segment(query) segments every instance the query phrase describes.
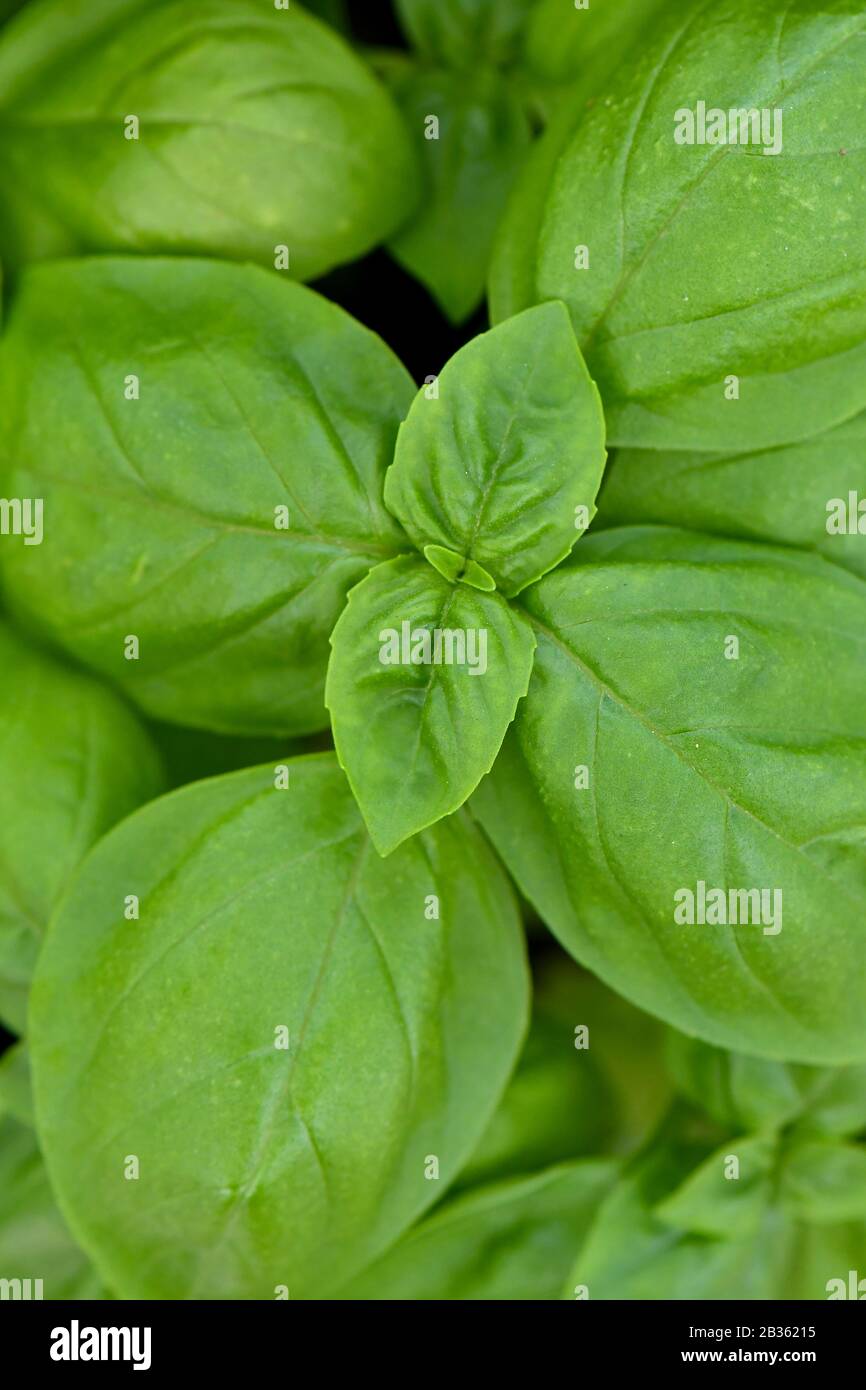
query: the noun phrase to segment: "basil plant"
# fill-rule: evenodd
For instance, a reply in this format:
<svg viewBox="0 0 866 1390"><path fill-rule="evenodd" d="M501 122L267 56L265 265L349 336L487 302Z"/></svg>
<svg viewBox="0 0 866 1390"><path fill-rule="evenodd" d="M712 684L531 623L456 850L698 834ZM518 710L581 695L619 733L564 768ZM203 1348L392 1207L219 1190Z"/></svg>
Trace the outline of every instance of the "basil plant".
<svg viewBox="0 0 866 1390"><path fill-rule="evenodd" d="M555 0L402 0L379 35L368 6L177 0L29 0L0 12L0 253L5 275L0 365L0 1278L63 1300L805 1300L866 1297L866 355L862 71L866 13L855 0L571 5Z"/></svg>

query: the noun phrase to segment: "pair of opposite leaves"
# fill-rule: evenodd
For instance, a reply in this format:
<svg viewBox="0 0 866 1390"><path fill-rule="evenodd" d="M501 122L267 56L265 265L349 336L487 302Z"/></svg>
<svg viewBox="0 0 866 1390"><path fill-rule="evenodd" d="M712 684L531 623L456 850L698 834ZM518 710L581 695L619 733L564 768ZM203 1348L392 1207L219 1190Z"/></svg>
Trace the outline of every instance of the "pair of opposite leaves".
<svg viewBox="0 0 866 1390"><path fill-rule="evenodd" d="M335 634L329 691L339 751L382 848L461 803L495 760L474 804L509 869L569 950L622 992L687 1030L764 1054L843 1063L863 1056L861 915L864 891L864 585L858 577L805 552L692 536L660 527L615 529L583 539L571 557L535 582L574 542L574 505L590 505L602 463L599 407L560 308L549 304L472 342L441 375L438 399L422 392L410 411L386 487L414 542L445 569L470 558L476 583L449 579L415 551L382 500L383 483L413 386L381 341L312 293L254 270L199 262L134 260L50 266L26 274L7 327L0 390L10 467L8 495L44 498L48 529L42 546L4 545L1 559L9 604L37 629L121 684L148 712L243 733L319 728L328 636L359 579ZM782 889L785 920L775 937L755 926L686 928L673 922L674 893L697 884ZM379 633L402 625L488 628L488 670L381 665ZM139 635L139 660L122 659L127 634ZM275 511L288 509L289 531L275 529ZM138 399L124 398L130 372L139 383ZM739 637L739 658L724 656L730 635Z"/></svg>

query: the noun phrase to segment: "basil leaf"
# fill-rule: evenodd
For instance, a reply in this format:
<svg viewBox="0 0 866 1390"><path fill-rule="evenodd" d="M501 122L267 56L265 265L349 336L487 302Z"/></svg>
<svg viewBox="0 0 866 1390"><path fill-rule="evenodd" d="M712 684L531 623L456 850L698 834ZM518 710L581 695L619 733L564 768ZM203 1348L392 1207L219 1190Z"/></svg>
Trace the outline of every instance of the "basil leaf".
<svg viewBox="0 0 866 1390"><path fill-rule="evenodd" d="M295 4L283 12L253 0L206 0L193 11L181 0L95 0L71 10L64 0L32 3L0 41L0 176L4 189L0 250L7 263L99 250L190 252L253 260L273 267L279 247L287 247L289 273L305 280L356 257L387 237L413 209L418 190L415 163L404 126L384 88L338 36Z"/></svg>
<svg viewBox="0 0 866 1390"><path fill-rule="evenodd" d="M796 1225L791 1230L785 1261L780 1261L776 1296L788 1299L863 1299L866 1295L866 1278L863 1274L863 1252L866 1247L866 1222L813 1226Z"/></svg>
<svg viewBox="0 0 866 1390"><path fill-rule="evenodd" d="M518 702L528 689L535 641L527 621L497 594L484 593L464 583L451 584L418 558L404 556L376 567L353 591L333 633L326 696L338 758L348 777L377 850L385 856L408 837L460 807L493 764ZM382 756L389 746L394 755Z"/></svg>
<svg viewBox="0 0 866 1390"><path fill-rule="evenodd" d="M761 1135L731 1139L710 1155L670 1194L654 1207L654 1213L660 1220L681 1230L733 1240L757 1234L773 1195L773 1177L776 1155L776 1141L774 1136ZM734 1177L732 1159L737 1159L738 1170Z"/></svg>
<svg viewBox="0 0 866 1390"><path fill-rule="evenodd" d="M357 1280L341 1291L341 1297L356 1300L556 1300L574 1255L601 1198L616 1176L616 1161L587 1159L474 1191L447 1203L424 1221Z"/></svg>
<svg viewBox="0 0 866 1390"><path fill-rule="evenodd" d="M803 1100L793 1067L783 1063L723 1050L671 1030L668 1035L667 1060L679 1090L695 1104L727 1128L735 1130L743 1125L756 1129L783 1125L801 1112ZM821 1069L803 1068L813 1074L825 1076L829 1074Z"/></svg>
<svg viewBox="0 0 866 1390"><path fill-rule="evenodd" d="M385 865L372 851L348 788L332 754L291 761L285 790L267 766L193 785L153 803L105 838L85 863L50 932L40 959L31 1010L31 1037L38 1122L52 1180L75 1231L109 1282L124 1298L273 1298L281 1285L293 1297L316 1297L351 1278L398 1237L454 1178L480 1138L509 1076L525 1027L527 979L520 923L507 881L466 812L415 839ZM123 920L124 896L139 897L140 919ZM479 979L490 993L481 1017L477 1008Z"/></svg>
<svg viewBox="0 0 866 1390"><path fill-rule="evenodd" d="M651 528L603 532L583 540L568 563L526 592L521 602L538 636L532 682L491 774L478 791L473 806L522 890L571 953L616 989L686 1032L761 1056L839 1065L866 1059L866 941L860 928L866 900L866 711L863 698L866 585L814 556ZM710 890L722 890L726 918L732 889L734 925L722 925L705 904Z"/></svg>
<svg viewBox="0 0 866 1390"><path fill-rule="evenodd" d="M0 1017L14 1032L24 1032L29 984L48 918L85 852L110 826L162 789L163 775L156 749L133 715L116 696L89 677L69 669L32 647L6 624L0 623L0 733L4 754L0 794ZM20 542L9 537L2 539L2 549Z"/></svg>
<svg viewBox="0 0 866 1390"><path fill-rule="evenodd" d="M777 542L812 550L866 578L866 412L809 440L772 449L721 454L659 454L650 450L622 450L608 469L599 506L599 526L645 522L666 523L675 518L678 525L706 533Z"/></svg>
<svg viewBox="0 0 866 1390"><path fill-rule="evenodd" d="M414 47L427 58L462 69L475 70L479 59L489 63L506 63L516 55L523 26L535 0L396 0L396 10L404 31Z"/></svg>
<svg viewBox="0 0 866 1390"><path fill-rule="evenodd" d="M5 1116L0 1121L0 1279L22 1280L21 1297L52 1299L95 1300L105 1297L99 1280L86 1258L70 1237L55 1204L33 1129ZM25 1294L25 1281L29 1281L29 1295ZM43 1281L39 1292L35 1280Z"/></svg>
<svg viewBox="0 0 866 1390"><path fill-rule="evenodd" d="M530 126L519 95L508 80L497 72L483 67L471 72L412 67L394 73L391 88L417 148L419 164L426 181L425 193L417 213L388 244L397 261L428 288L452 323L461 324L483 300L494 236L530 139Z"/></svg>
<svg viewBox="0 0 866 1390"><path fill-rule="evenodd" d="M461 1189L521 1174L526 1174L599 1150L613 1129L613 1103L600 1068L590 1050L576 1050L573 1026L536 1009L533 1014L529 1035L516 1070L478 1146L461 1173L456 1186Z"/></svg>
<svg viewBox="0 0 866 1390"><path fill-rule="evenodd" d="M608 85L624 55L631 50L638 38L644 40L648 29L666 0L591 0L587 7L578 9L571 0L536 0L530 14L525 33L524 50L525 61L537 78L548 83L585 87L588 92L599 92Z"/></svg>
<svg viewBox="0 0 866 1390"><path fill-rule="evenodd" d="M799 1131L844 1135L866 1130L866 1067L824 1068L776 1062L723 1050L670 1031L668 1039L668 1061L680 1091L727 1128L735 1129L743 1125L756 1129L795 1123Z"/></svg>
<svg viewBox="0 0 866 1390"><path fill-rule="evenodd" d="M148 713L170 721L236 734L292 734L324 728L323 688L330 632L350 588L381 558L406 542L381 502L382 479L413 388L405 371L379 339L316 294L254 268L189 260L94 259L34 269L25 276L7 327L0 373L0 407L11 465L5 484L13 496L44 498L45 538L43 546L4 545L1 557L9 604L41 633L117 683ZM138 659L126 659L130 634L138 639Z"/></svg>
<svg viewBox="0 0 866 1390"><path fill-rule="evenodd" d="M829 1140L798 1140L792 1144L785 1157L782 1169L782 1199L795 1216L814 1223L832 1223L866 1218L866 1145L846 1144Z"/></svg>
<svg viewBox="0 0 866 1390"><path fill-rule="evenodd" d="M536 182L515 193L513 227L502 232L502 257L526 264L520 275L497 269L496 317L554 297L568 303L581 347L605 400L609 440L618 445L656 449L751 450L802 439L847 419L866 406L866 254L861 230L866 214L866 180L862 179L863 113L859 78L864 54L864 15L843 0L816 9L804 0L753 7L740 0L665 8L633 61L619 64L606 100L584 107L550 137L549 170L534 237L527 243L522 200L539 196ZM709 111L766 113L762 142L742 143L739 117L733 143L708 143L697 105L697 95ZM502 298L502 289L529 280L529 297ZM688 135L691 114L695 144L677 143Z"/></svg>
<svg viewBox="0 0 866 1390"><path fill-rule="evenodd" d="M33 1111L30 1072L29 1050L25 1041L19 1041L5 1051L0 1059L0 1116L8 1114L20 1123L33 1127L35 1123Z"/></svg>
<svg viewBox="0 0 866 1390"><path fill-rule="evenodd" d="M768 1299L776 1296L780 1251L784 1249L785 1231L777 1214L768 1215L757 1238L717 1239L679 1231L661 1220L656 1211L665 1195L685 1180L696 1159L695 1147L663 1137L630 1168L601 1204L567 1282L564 1298L587 1297L592 1300Z"/></svg>
<svg viewBox="0 0 866 1390"><path fill-rule="evenodd" d="M481 564L505 596L512 596L564 559L592 517L605 462L603 416L598 394L581 358L562 304L545 304L475 338L452 357L439 378L437 398L419 392L399 432L395 460L385 479L385 501L420 549L433 542Z"/></svg>

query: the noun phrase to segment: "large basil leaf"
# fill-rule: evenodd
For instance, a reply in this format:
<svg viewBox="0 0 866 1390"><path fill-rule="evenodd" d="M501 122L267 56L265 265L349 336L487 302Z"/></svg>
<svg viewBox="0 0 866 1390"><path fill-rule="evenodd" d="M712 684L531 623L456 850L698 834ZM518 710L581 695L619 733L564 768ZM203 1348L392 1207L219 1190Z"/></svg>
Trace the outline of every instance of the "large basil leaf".
<svg viewBox="0 0 866 1390"><path fill-rule="evenodd" d="M330 632L352 584L406 541L381 502L382 481L413 387L405 371L379 339L313 292L257 269L203 261L107 258L40 267L27 273L11 314L0 367L0 409L11 466L5 483L11 495L44 498L45 536L42 546L4 546L0 555L9 602L38 630L117 683L149 714L226 733L301 733L325 726L323 688ZM138 637L139 659L125 659L128 636Z"/></svg>
<svg viewBox="0 0 866 1390"><path fill-rule="evenodd" d="M396 0L396 8L403 28L413 45L424 57L460 69L474 70L480 60L489 64L506 63L517 54L522 29L535 0Z"/></svg>
<svg viewBox="0 0 866 1390"><path fill-rule="evenodd" d="M334 630L325 699L332 716L335 745L379 854L386 855L410 835L459 808L491 768L518 703L528 687L535 641L527 619L496 593L485 593L464 583L451 583L418 557L404 556L376 567L354 590Z"/></svg>
<svg viewBox="0 0 866 1390"><path fill-rule="evenodd" d="M602 1196L616 1178L617 1164L612 1160L586 1159L526 1177L481 1188L451 1201L425 1220L360 1278L341 1291L341 1297L357 1300L555 1300Z"/></svg>
<svg viewBox="0 0 866 1390"><path fill-rule="evenodd" d="M442 1193L475 1147L502 1092L522 1039L528 986L519 918L506 879L466 812L415 838L385 864L373 852L348 788L332 754L291 761L288 788L278 785L270 765L200 783L153 803L106 837L88 859L54 921L40 959L31 1012L31 1038L38 1123L53 1181L71 1225L111 1285L124 1297L273 1298L279 1285L293 1297L317 1296L346 1281L384 1250ZM123 920L124 896L139 899L139 921ZM126 1180L135 1158L139 1178Z"/></svg>
<svg viewBox="0 0 866 1390"><path fill-rule="evenodd" d="M420 549L432 543L488 570L502 594L513 595L561 561L590 522L605 463L603 414L598 394L578 350L563 305L548 304L529 311L472 340L452 357L439 377L438 395L420 392L399 432L395 460L385 479L385 501Z"/></svg>
<svg viewBox="0 0 866 1390"><path fill-rule="evenodd" d="M82 251L193 252L245 259L273 266L278 246L288 247L290 274L304 280L358 256L391 233L412 210L418 192L414 157L399 114L377 79L337 35L294 4L282 11L256 0L204 0L193 9L182 0L91 0L71 7L66 0L35 0L4 33L0 48L0 171L4 194L0 225L0 250L9 263Z"/></svg>
<svg viewBox="0 0 866 1390"><path fill-rule="evenodd" d="M757 1129L796 1122L798 1130L840 1135L855 1134L866 1128L866 1066L830 1069L778 1062L720 1049L670 1030L666 1057L679 1090L729 1130L746 1126Z"/></svg>
<svg viewBox="0 0 866 1390"><path fill-rule="evenodd" d="M866 414L862 413L831 430L801 442L771 449L720 454L673 454L644 450L619 450L612 465L608 467L599 504L598 525L616 525L640 522L676 523L697 531L753 539L767 539L816 551L866 578Z"/></svg>
<svg viewBox="0 0 866 1390"><path fill-rule="evenodd" d="M829 0L818 9L808 0L774 0L758 7L738 0L665 7L632 62L620 64L608 95L551 132L540 202L538 166L514 201L514 224L501 240L503 262L495 273L494 316L504 317L531 303L559 297L568 303L583 351L605 401L611 442L638 447L721 450L763 447L800 439L849 418L866 405L866 245L861 231L865 216L863 69L866 16L851 0ZM675 132L700 98L710 110L767 112L767 148L774 143L774 111L782 110L781 153L766 155L755 144L676 143ZM524 265L519 275L507 269L509 261ZM588 248L588 268L575 253Z"/></svg>
<svg viewBox="0 0 866 1390"><path fill-rule="evenodd" d="M13 1031L24 1032L29 984L45 926L58 899L86 851L112 825L163 788L161 763L151 740L122 701L90 677L71 670L32 647L6 624L0 624L0 741L3 753L3 774L0 780L0 1017ZM4 549L19 542L7 536L0 544Z"/></svg>
<svg viewBox="0 0 866 1390"><path fill-rule="evenodd" d="M620 992L687 1032L761 1056L834 1064L866 1061L866 939L861 929L866 890L866 584L816 557L654 528L608 531L585 539L567 562L521 597L538 639L532 682L491 774L476 793L475 809L522 890L572 953ZM764 890L759 922L755 900L734 899L738 925L701 925L700 884L708 890ZM687 925L685 892L693 894L695 925Z"/></svg>
<svg viewBox="0 0 866 1390"><path fill-rule="evenodd" d="M73 1242L57 1209L33 1129L5 1116L0 1121L0 1279L30 1280L31 1297L38 1297L33 1281L41 1278L43 1299L95 1300L104 1296L99 1280L85 1256Z"/></svg>
<svg viewBox="0 0 866 1390"><path fill-rule="evenodd" d="M390 85L417 147L419 164L426 181L423 199L415 216L390 242L390 249L400 264L425 284L451 321L461 324L483 300L494 236L530 140L530 125L523 104L512 83L496 71L482 66L470 72L408 65L394 71Z"/></svg>

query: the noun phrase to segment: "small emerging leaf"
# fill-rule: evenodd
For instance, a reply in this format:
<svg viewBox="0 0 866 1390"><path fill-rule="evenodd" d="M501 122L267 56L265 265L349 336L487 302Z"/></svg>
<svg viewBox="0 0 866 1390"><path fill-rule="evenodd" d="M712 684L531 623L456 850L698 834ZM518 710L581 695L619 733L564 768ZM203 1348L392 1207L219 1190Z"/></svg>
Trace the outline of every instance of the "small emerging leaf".
<svg viewBox="0 0 866 1390"><path fill-rule="evenodd" d="M460 807L493 764L518 703L529 683L535 641L527 621L498 595L448 580L419 558L403 556L378 566L354 590L334 630L325 699L332 716L335 745L378 851L385 855L414 833Z"/></svg>
<svg viewBox="0 0 866 1390"><path fill-rule="evenodd" d="M446 365L439 378L438 395L418 394L399 432L394 463L385 476L385 502L420 549L435 543L483 566L504 595L512 596L561 562L590 522L605 463L603 415L599 396L582 359L563 305L550 303L528 311L467 343Z"/></svg>

